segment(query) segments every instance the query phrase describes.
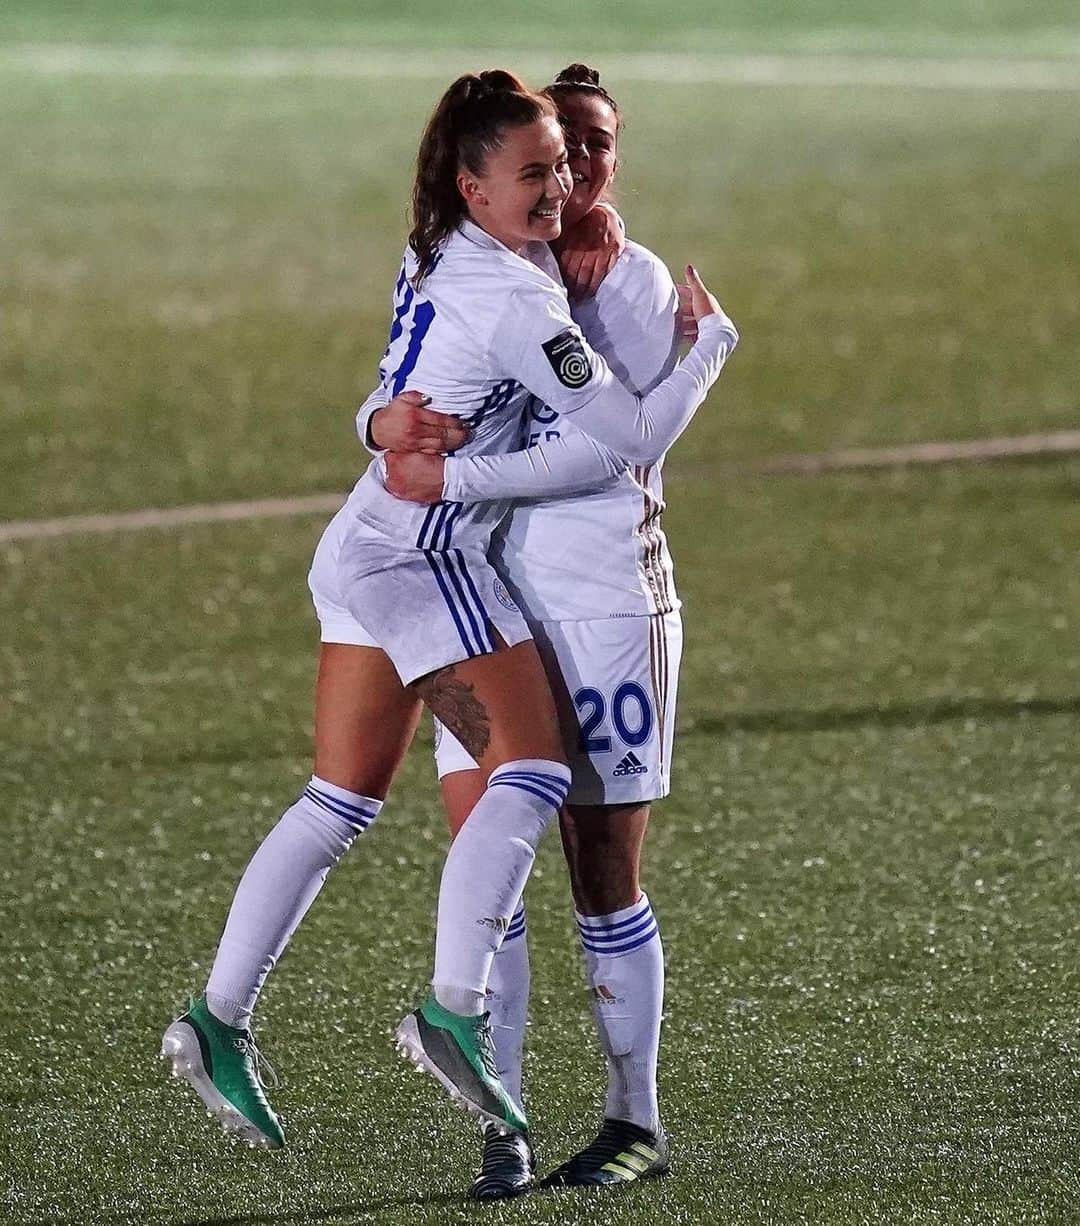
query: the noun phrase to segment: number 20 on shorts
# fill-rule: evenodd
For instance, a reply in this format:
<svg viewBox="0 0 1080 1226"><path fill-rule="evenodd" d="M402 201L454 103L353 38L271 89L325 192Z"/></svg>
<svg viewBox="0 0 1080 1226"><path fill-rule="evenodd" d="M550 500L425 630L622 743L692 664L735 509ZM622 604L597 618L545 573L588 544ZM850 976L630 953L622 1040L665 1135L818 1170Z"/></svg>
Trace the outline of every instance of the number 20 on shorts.
<svg viewBox="0 0 1080 1226"><path fill-rule="evenodd" d="M580 717L581 749L587 754L612 753L612 737L598 732L610 713L610 727L625 747L635 748L644 744L650 737L654 721L653 708L648 694L641 685L633 681L627 681L618 686L613 693L609 704L604 694L594 687L583 687L574 694L573 699Z"/></svg>

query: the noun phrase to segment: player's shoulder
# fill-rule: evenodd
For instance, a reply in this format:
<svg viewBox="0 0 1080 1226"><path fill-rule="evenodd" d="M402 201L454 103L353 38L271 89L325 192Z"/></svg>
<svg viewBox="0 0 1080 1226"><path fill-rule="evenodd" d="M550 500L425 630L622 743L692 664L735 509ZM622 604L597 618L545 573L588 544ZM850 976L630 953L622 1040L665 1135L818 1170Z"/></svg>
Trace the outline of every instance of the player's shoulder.
<svg viewBox="0 0 1080 1226"><path fill-rule="evenodd" d="M508 327L515 333L538 316L564 318L568 312L565 290L554 282L549 274L531 260L508 249L467 221L445 241L440 250L440 258L425 284L425 290L437 308L467 314L469 330L477 341L490 337Z"/></svg>
<svg viewBox="0 0 1080 1226"><path fill-rule="evenodd" d="M662 259L644 245L628 239L623 252L598 291L598 297L605 292L616 293L625 298L636 300L645 299L667 299L674 291L674 282L670 272Z"/></svg>
<svg viewBox="0 0 1080 1226"><path fill-rule="evenodd" d="M518 254L497 241L473 223L466 221L448 237L440 249L440 259L432 275L441 279L466 279L496 283L503 287L504 291L522 287L541 293L560 292L550 275L532 259L528 258L531 253Z"/></svg>

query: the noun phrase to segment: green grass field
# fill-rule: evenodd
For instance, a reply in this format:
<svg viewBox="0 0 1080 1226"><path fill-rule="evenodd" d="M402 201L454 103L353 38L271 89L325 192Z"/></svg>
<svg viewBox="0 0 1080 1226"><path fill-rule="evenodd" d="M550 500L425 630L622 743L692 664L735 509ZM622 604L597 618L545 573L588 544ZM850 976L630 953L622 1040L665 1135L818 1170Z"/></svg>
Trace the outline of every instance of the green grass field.
<svg viewBox="0 0 1080 1226"><path fill-rule="evenodd" d="M359 1222L1060 1223L1076 1220L1080 982L1077 963L1080 461L764 480L731 475L741 461L773 453L1075 428L1080 379L1075 91L654 83L609 75L627 115L620 202L633 234L676 266L693 257L744 331L739 353L669 466L672 535L688 624L674 793L654 819L646 881L663 928L670 974L661 1090L677 1168L666 1182L609 1196L535 1196L492 1212L463 1202L476 1151L469 1125L396 1058L389 1031L425 985L444 837L425 730L382 817L331 880L263 997L258 1037L279 1070L290 1148L274 1156L232 1148L155 1061L161 1028L205 976L234 883L248 855L306 777L315 634L303 582L319 517L0 544L0 782L7 854L0 863L5 968L0 1006L0 1222L240 1225ZM0 521L347 489L361 463L350 416L382 349L417 131L444 81L468 63L474 17L436 6L262 4L57 5L11 0L0 15ZM483 45L529 61L667 50L1077 57L1080 28L1067 4L681 4L502 6L482 18ZM552 839L528 890L535 992L526 1073L542 1166L560 1159L594 1130L603 1078L576 958L564 871ZM322 72L232 73L247 48L432 49L430 77ZM129 69L34 67L24 43L128 45ZM181 66L153 72L140 57L167 44L186 48Z"/></svg>

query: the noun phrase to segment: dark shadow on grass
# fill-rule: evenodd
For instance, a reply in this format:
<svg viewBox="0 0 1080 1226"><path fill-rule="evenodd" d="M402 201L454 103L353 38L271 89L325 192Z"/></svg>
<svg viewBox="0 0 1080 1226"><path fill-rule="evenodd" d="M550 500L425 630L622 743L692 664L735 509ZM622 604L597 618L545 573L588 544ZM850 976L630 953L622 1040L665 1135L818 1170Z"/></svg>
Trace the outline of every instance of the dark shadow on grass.
<svg viewBox="0 0 1080 1226"><path fill-rule="evenodd" d="M279 1226L286 1224L328 1223L361 1215L376 1215L385 1210L438 1205L462 1205L466 1204L464 1192L453 1193L442 1192L425 1195L381 1198L365 1203L355 1203L330 1206L326 1208L292 1212L269 1213L190 1219L174 1223L171 1226Z"/></svg>
<svg viewBox="0 0 1080 1226"><path fill-rule="evenodd" d="M169 1226L291 1226L300 1226L354 1219L358 1216L373 1216L390 1209L444 1205L466 1206L467 1202L463 1191L453 1193L441 1192L431 1194L374 1199L366 1203L356 1202L306 1210L247 1214L168 1220ZM103 1214L94 1216L93 1220L100 1223L131 1221L131 1214L118 1215ZM87 1218L49 1219L53 1226L86 1226Z"/></svg>
<svg viewBox="0 0 1080 1226"><path fill-rule="evenodd" d="M722 736L740 732L763 733L800 733L820 731L840 731L865 727L909 727L930 726L958 720L975 720L990 721L1067 714L1080 714L1080 696L1051 699L983 699L929 700L890 706L830 707L815 710L787 709L738 712L727 715L695 717L682 726L682 735L700 733Z"/></svg>

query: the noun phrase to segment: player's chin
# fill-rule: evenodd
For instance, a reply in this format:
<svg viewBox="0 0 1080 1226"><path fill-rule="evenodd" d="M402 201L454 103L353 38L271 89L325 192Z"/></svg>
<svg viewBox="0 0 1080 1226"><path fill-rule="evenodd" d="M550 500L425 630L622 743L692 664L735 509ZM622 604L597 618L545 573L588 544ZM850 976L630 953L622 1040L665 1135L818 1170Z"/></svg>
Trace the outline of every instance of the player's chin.
<svg viewBox="0 0 1080 1226"><path fill-rule="evenodd" d="M585 216L596 202L600 192L595 192L589 181L576 182L573 190L565 206L568 210L572 208L578 216Z"/></svg>
<svg viewBox="0 0 1080 1226"><path fill-rule="evenodd" d="M560 236L562 228L562 209L553 212L537 211L530 212L528 216L528 228L531 238L541 241L552 241Z"/></svg>

